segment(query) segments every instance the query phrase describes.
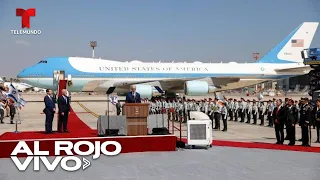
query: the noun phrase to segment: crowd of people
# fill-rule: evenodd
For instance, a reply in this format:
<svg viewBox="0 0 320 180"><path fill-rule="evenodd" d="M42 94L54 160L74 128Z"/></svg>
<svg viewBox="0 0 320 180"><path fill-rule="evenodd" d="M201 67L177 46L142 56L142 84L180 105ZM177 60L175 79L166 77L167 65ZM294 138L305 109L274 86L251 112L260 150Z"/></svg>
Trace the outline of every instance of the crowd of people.
<svg viewBox="0 0 320 180"><path fill-rule="evenodd" d="M296 126L300 125L302 138L298 140L301 141L303 146L310 146L310 131L309 127L316 129L317 135L316 133L317 139L315 143L320 143L320 109L320 100L313 102L306 98L302 98L299 102L288 98L282 99L274 99L266 101L258 100L246 100L242 97L240 100L229 98L231 99L224 98L218 99L205 99L196 101L195 99L178 98L174 99L158 98L154 98L150 100L142 99L142 102L150 103L149 114L160 114L164 113L168 114L169 120L187 122L190 118L190 111L199 111L208 115L212 121L212 128L219 131L221 127L220 123L222 119L223 127L222 131L227 131L227 122L232 121L264 126L267 122L267 126L275 129L275 135L277 140L276 144L283 144L285 140L289 140L289 145L295 145L296 138ZM121 109L120 101L116 104L117 110L117 114L120 115Z"/></svg>
<svg viewBox="0 0 320 180"><path fill-rule="evenodd" d="M16 112L16 108L15 103L11 100L7 98L8 93L9 91L9 87L7 86L2 86L1 84L0 89L0 123L3 124L4 124L5 117L6 118L8 118L10 122L10 124L14 124L14 122L13 122Z"/></svg>

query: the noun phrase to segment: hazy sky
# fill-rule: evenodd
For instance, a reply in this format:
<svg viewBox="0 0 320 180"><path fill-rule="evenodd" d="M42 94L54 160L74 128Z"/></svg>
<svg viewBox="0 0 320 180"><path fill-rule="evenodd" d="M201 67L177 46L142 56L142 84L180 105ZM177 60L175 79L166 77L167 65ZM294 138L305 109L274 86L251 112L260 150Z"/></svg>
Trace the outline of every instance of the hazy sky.
<svg viewBox="0 0 320 180"><path fill-rule="evenodd" d="M98 40L96 55L102 58L124 61L129 60L154 61L180 61L227 62L231 61L246 62L253 62L252 52L260 52L262 55L266 53L289 34L293 30L304 21L320 21L320 0L270 0L266 1L258 0L56 0L52 1L44 0L0 0L0 56L1 65L0 76L9 76L14 77L21 70L36 63L45 57L60 56L91 56L91 50L89 46L89 40ZM36 8L36 17L31 17L31 29L39 29L43 32L40 36L17 35L10 35L10 29L21 29L21 17L15 17L15 8ZM319 29L311 46L320 47L320 31Z"/></svg>

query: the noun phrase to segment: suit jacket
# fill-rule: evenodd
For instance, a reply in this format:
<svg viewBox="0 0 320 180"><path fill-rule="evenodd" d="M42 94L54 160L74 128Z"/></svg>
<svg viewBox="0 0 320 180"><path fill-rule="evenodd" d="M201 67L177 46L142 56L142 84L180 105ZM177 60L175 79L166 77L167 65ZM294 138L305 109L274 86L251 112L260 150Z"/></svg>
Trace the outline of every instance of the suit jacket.
<svg viewBox="0 0 320 180"><path fill-rule="evenodd" d="M140 94L136 92L135 95L136 93L135 97L134 97L132 92L129 92L126 97L126 101L124 102L129 103L141 103L141 101Z"/></svg>
<svg viewBox="0 0 320 180"><path fill-rule="evenodd" d="M293 105L291 108L287 107L286 112L287 110L286 117L286 124L289 125L296 124L298 120L298 112L297 108Z"/></svg>
<svg viewBox="0 0 320 180"><path fill-rule="evenodd" d="M68 113L70 110L70 101L68 97L64 96L60 96L58 99L58 103L59 113L63 113L61 112Z"/></svg>
<svg viewBox="0 0 320 180"><path fill-rule="evenodd" d="M47 94L44 98L45 108L43 111L45 113L54 113L55 104L52 98L49 98Z"/></svg>
<svg viewBox="0 0 320 180"><path fill-rule="evenodd" d="M278 124L282 124L281 125L285 123L286 121L286 107L284 107L280 106L280 108L278 112L279 113L276 113L278 108L279 107L275 107L273 111L272 116L274 120L274 123L276 119L278 122Z"/></svg>

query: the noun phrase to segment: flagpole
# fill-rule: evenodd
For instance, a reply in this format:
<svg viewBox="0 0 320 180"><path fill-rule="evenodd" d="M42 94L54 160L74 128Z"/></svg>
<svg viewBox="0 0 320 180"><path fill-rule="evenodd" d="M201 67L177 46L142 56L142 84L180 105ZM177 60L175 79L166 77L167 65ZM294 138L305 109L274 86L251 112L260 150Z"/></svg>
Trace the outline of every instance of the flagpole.
<svg viewBox="0 0 320 180"><path fill-rule="evenodd" d="M21 122L20 118L19 109L16 107L15 107L17 111L18 117L18 118L15 122L15 132L13 133L19 133L18 128L18 122L19 120Z"/></svg>

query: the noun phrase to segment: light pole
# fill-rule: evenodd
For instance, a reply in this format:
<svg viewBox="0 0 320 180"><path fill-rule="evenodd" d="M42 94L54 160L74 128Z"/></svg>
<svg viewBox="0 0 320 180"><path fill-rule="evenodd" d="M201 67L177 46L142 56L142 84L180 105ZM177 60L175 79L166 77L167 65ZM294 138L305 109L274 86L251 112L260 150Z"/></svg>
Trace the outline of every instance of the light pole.
<svg viewBox="0 0 320 180"><path fill-rule="evenodd" d="M254 52L252 57L255 59L256 62L260 57L260 53L255 52L255 54ZM258 88L258 85L255 85L255 89L257 92ZM261 87L259 92L261 92L261 88L262 89Z"/></svg>
<svg viewBox="0 0 320 180"><path fill-rule="evenodd" d="M260 53L253 53L253 58L257 61L260 57Z"/></svg>
<svg viewBox="0 0 320 180"><path fill-rule="evenodd" d="M93 49L92 54L93 59L94 57L94 50L96 46L97 48L97 41L90 41L90 47Z"/></svg>

